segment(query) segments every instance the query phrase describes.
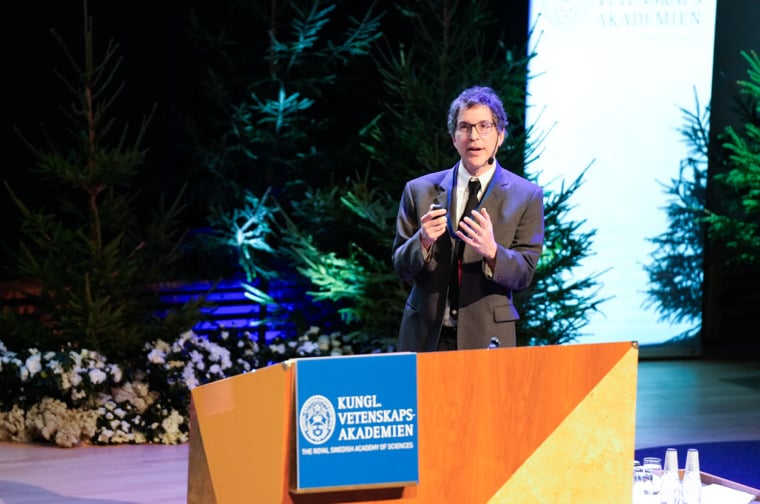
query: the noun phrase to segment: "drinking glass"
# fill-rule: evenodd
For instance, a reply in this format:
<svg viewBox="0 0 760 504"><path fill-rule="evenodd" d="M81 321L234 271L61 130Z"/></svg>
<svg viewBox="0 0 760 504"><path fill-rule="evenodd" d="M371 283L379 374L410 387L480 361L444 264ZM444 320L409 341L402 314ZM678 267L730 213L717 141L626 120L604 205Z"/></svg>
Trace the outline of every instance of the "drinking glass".
<svg viewBox="0 0 760 504"><path fill-rule="evenodd" d="M647 485L647 475L638 460L634 460L633 469L633 489L632 504L645 504L644 486Z"/></svg>
<svg viewBox="0 0 760 504"><path fill-rule="evenodd" d="M659 495L661 491L663 470L662 467L662 460L658 457L645 457L642 461L642 467L645 473L648 475L646 483L644 486L644 494L654 497L650 500L653 502L659 502Z"/></svg>

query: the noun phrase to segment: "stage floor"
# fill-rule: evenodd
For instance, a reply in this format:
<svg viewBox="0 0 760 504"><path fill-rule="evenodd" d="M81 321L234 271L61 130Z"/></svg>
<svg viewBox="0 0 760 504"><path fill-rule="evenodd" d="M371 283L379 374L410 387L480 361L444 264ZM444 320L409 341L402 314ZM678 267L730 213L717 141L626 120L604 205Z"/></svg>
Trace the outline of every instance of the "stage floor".
<svg viewBox="0 0 760 504"><path fill-rule="evenodd" d="M13 443L0 443L0 504L180 504L186 501L188 445L173 446L147 445L102 447L86 447L70 449ZM659 360L640 362L638 370L636 448L722 441L760 440L760 361Z"/></svg>

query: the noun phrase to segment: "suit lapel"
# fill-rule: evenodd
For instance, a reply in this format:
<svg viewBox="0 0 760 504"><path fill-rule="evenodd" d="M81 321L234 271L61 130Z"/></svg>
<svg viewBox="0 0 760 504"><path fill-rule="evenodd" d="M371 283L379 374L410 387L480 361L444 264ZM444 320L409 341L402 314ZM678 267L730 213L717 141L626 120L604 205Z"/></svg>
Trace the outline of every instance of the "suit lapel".
<svg viewBox="0 0 760 504"><path fill-rule="evenodd" d="M493 189L483 202L483 207L485 207L492 216L496 216L496 210L500 207L502 202L505 198L507 189L510 183L509 176L509 172L501 167L497 162L496 168L494 174Z"/></svg>

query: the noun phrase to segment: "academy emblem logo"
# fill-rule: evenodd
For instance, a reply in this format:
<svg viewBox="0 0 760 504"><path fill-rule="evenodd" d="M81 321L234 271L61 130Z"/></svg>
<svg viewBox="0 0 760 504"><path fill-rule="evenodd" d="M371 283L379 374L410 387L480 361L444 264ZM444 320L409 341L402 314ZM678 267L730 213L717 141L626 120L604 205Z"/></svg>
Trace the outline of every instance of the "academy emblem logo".
<svg viewBox="0 0 760 504"><path fill-rule="evenodd" d="M551 23L560 28L572 28L580 24L588 17L592 7L590 0L544 0L543 5L543 12Z"/></svg>
<svg viewBox="0 0 760 504"><path fill-rule="evenodd" d="M331 402L325 397L321 395L315 395L309 397L304 403L301 409L299 417L299 425L302 435L311 443L317 445L324 443L331 437L335 429L336 423L336 415L335 410Z"/></svg>

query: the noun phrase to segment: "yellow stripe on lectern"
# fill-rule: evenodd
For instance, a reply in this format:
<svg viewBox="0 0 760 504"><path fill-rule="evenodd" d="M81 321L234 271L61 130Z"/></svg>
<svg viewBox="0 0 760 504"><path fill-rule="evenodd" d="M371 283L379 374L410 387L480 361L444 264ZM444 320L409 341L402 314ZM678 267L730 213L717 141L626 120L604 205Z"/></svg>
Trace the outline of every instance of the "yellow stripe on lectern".
<svg viewBox="0 0 760 504"><path fill-rule="evenodd" d="M555 430L489 500L489 504L543 503L560 504L597 504L601 502L630 502L632 490L632 465L634 454L636 379L638 356L637 348L632 346L604 378L600 381Z"/></svg>

